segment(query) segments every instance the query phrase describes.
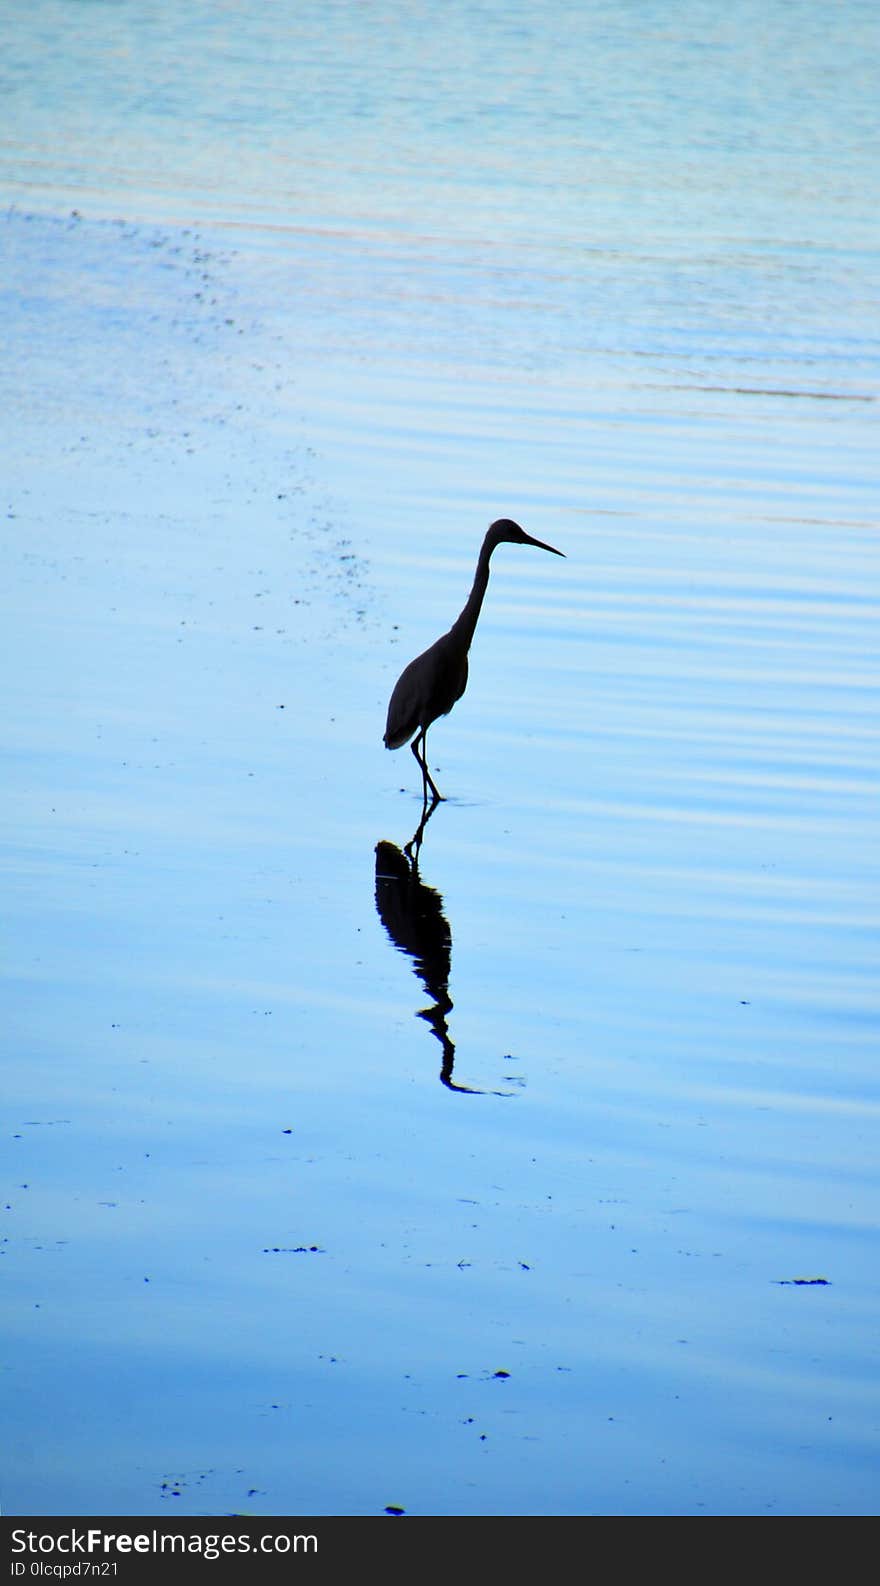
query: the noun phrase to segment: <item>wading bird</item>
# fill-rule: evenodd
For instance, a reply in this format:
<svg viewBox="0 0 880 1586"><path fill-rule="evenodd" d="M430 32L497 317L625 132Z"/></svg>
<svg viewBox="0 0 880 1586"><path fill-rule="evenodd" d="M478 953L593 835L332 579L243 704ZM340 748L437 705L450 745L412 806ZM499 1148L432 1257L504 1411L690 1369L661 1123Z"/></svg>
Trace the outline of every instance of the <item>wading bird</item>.
<svg viewBox="0 0 880 1586"><path fill-rule="evenodd" d="M486 534L479 555L472 589L463 610L448 632L406 667L395 686L389 705L384 740L386 748L394 750L411 740L411 748L422 771L423 803L427 806L429 786L434 804L443 799L428 770L426 756L426 736L429 726L439 717L448 713L464 693L468 678L468 654L488 583L490 559L497 546L504 543L533 546L560 556L565 554L531 536L509 518L493 522Z"/></svg>

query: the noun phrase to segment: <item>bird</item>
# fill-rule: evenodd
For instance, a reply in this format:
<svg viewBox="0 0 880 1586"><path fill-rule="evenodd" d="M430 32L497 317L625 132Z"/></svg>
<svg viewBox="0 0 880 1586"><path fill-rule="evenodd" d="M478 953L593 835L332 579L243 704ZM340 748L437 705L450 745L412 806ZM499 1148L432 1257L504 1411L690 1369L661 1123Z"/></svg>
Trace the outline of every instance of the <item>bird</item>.
<svg viewBox="0 0 880 1586"><path fill-rule="evenodd" d="M465 606L449 631L407 666L396 683L389 703L384 738L385 747L393 751L411 740L411 748L423 775L423 807L427 808L429 786L432 794L432 807L443 799L429 771L426 758L426 731L438 717L448 714L464 693L468 679L468 654L488 584L490 558L500 544L530 545L563 557L565 553L531 536L516 522L506 517L493 521L486 533L479 553L473 584Z"/></svg>

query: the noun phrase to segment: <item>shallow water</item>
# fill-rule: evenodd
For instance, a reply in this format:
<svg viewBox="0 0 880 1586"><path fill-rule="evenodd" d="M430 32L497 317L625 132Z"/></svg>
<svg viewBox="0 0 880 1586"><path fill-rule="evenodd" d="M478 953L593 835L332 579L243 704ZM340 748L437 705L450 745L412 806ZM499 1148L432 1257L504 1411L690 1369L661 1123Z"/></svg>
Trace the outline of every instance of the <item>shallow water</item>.
<svg viewBox="0 0 880 1586"><path fill-rule="evenodd" d="M586 7L547 30L535 6L451 5L430 40L419 7L101 8L35 3L3 49L9 119L3 150L4 634L8 651L6 913L6 1408L2 1506L13 1513L484 1514L876 1513L877 1438L877 740L875 67L873 7ZM413 871L403 850L420 820L416 764L380 748L385 705L397 674L461 609L485 523L503 512L567 553L565 562L511 546L497 552L465 697L428 740L441 790Z"/></svg>

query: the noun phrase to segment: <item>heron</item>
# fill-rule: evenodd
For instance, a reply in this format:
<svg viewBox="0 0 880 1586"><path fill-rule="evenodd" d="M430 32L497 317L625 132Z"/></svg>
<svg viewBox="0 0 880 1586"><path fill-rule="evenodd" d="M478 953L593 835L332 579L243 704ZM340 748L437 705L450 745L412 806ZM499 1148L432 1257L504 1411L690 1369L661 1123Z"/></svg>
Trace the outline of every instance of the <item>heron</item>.
<svg viewBox="0 0 880 1586"><path fill-rule="evenodd" d="M427 807L429 786L432 794L432 807L443 799L429 771L426 756L426 731L438 717L448 714L464 693L468 679L468 654L488 584L490 559L499 544L529 545L564 557L563 552L531 536L515 521L503 517L490 525L479 552L473 585L465 606L449 631L407 666L397 681L389 703L384 739L385 747L393 751L411 740L411 749L422 772L423 806Z"/></svg>

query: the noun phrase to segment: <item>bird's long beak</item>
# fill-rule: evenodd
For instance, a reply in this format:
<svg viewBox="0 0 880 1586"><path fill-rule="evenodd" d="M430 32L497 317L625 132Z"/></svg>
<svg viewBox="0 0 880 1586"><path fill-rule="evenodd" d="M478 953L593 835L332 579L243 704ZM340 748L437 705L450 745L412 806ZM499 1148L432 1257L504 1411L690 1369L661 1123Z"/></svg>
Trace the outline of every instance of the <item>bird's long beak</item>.
<svg viewBox="0 0 880 1586"><path fill-rule="evenodd" d="M564 553L549 545L527 534L525 536L525 542L536 547L560 556L566 556Z"/></svg>

